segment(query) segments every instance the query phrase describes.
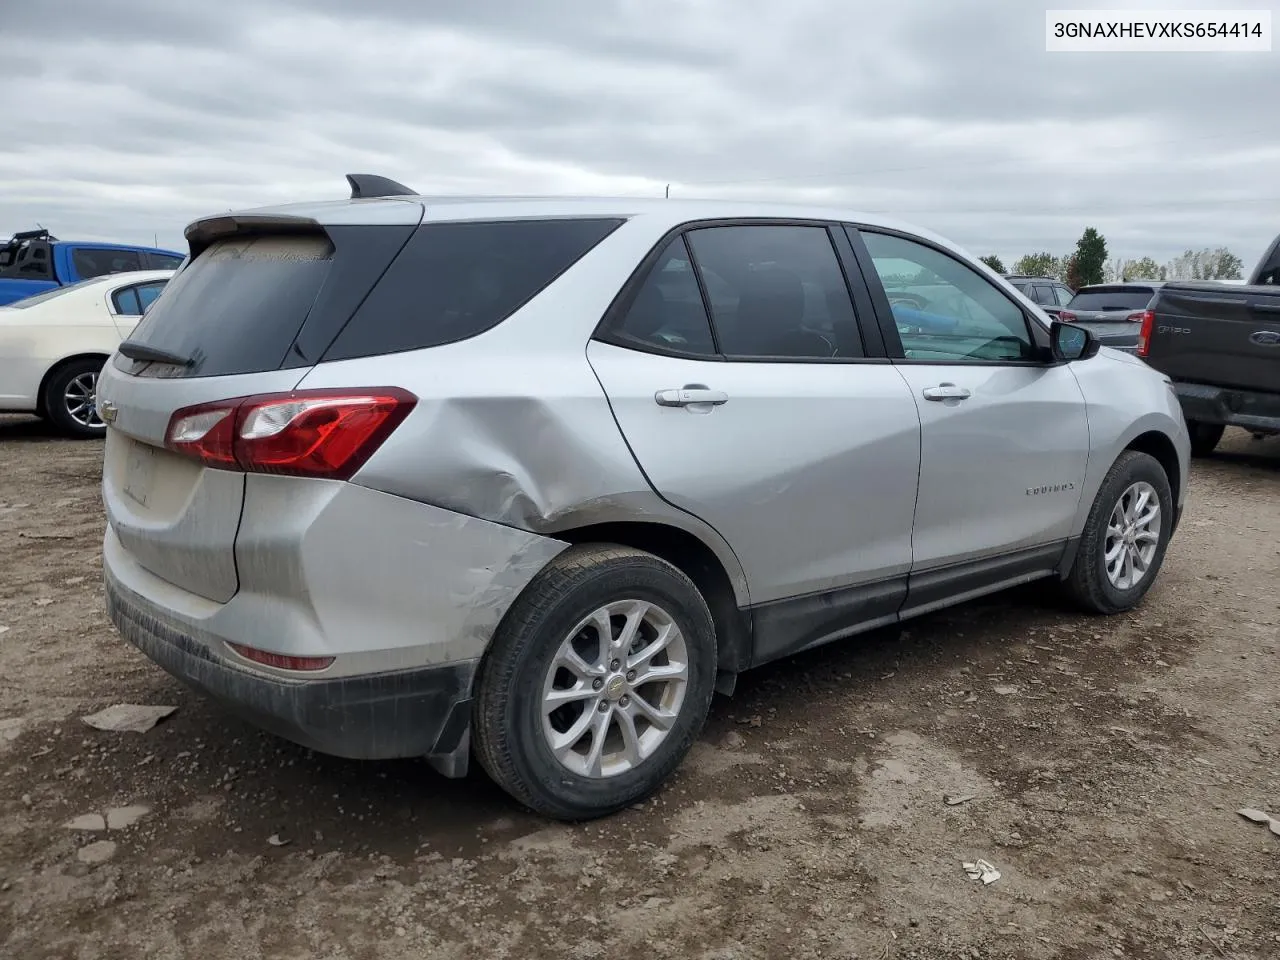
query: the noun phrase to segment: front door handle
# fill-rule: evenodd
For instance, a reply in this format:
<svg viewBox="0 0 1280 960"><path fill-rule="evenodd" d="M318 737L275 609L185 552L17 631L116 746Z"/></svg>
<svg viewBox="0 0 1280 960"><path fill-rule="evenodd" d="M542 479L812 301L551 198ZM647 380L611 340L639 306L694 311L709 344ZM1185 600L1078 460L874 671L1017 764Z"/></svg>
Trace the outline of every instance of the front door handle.
<svg viewBox="0 0 1280 960"><path fill-rule="evenodd" d="M957 400L968 399L971 395L971 391L966 388L950 383L943 383L937 386L925 388L922 392L925 399L932 401Z"/></svg>
<svg viewBox="0 0 1280 960"><path fill-rule="evenodd" d="M657 391L655 395L655 400L660 406L677 407L684 407L700 404L720 405L726 403L728 399L727 393L717 390L713 390L701 385L691 384L681 388L666 389Z"/></svg>

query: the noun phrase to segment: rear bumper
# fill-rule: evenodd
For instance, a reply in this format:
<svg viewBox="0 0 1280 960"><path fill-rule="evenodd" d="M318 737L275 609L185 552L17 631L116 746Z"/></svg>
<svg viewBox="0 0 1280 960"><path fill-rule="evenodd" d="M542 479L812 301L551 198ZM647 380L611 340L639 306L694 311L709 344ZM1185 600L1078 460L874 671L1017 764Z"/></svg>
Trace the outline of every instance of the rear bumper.
<svg viewBox="0 0 1280 960"><path fill-rule="evenodd" d="M1259 433L1280 433L1280 393L1267 393L1175 381L1174 387L1185 418L1190 421L1239 427Z"/></svg>
<svg viewBox="0 0 1280 960"><path fill-rule="evenodd" d="M223 705L231 712L272 733L319 752L354 759L382 759L421 756L445 761L445 773L465 773L472 683L478 660L361 676L292 681L275 678L231 662L174 623L164 612L124 587L108 572L105 578L108 612L122 636L172 675Z"/></svg>

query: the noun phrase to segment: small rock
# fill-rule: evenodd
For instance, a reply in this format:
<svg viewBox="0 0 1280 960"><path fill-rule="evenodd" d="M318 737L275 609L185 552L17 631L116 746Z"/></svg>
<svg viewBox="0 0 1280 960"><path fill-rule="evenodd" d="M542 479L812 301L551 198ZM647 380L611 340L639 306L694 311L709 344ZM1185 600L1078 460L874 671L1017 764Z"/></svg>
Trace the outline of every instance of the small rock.
<svg viewBox="0 0 1280 960"><path fill-rule="evenodd" d="M114 732L121 731L143 733L153 728L157 723L171 715L177 710L176 706L141 705L135 704L116 704L96 713L82 718L86 724L96 729Z"/></svg>
<svg viewBox="0 0 1280 960"><path fill-rule="evenodd" d="M51 598L43 597L35 600L34 603L36 606L43 607L53 604L54 600Z"/></svg>
<svg viewBox="0 0 1280 960"><path fill-rule="evenodd" d="M1018 693L1018 689L1016 686L1006 685L996 685L993 689L996 694L1003 696L1010 696Z"/></svg>
<svg viewBox="0 0 1280 960"><path fill-rule="evenodd" d="M272 847L282 847L292 842L288 839L283 838L278 834L272 834L267 841Z"/></svg>
<svg viewBox="0 0 1280 960"><path fill-rule="evenodd" d="M735 731L731 731L724 737L723 744L726 749L738 749L745 745L745 738L740 734Z"/></svg>
<svg viewBox="0 0 1280 960"><path fill-rule="evenodd" d="M97 841L86 846L77 851L77 859L82 863L93 865L103 863L111 859L117 853L117 844L112 841Z"/></svg>
<svg viewBox="0 0 1280 960"><path fill-rule="evenodd" d="M150 808L142 805L133 805L109 810L106 816L106 824L108 829L115 830L125 829L135 823L150 812Z"/></svg>
<svg viewBox="0 0 1280 960"><path fill-rule="evenodd" d="M762 725L762 718L758 715L749 718L748 725L753 728L760 728Z"/></svg>
<svg viewBox="0 0 1280 960"><path fill-rule="evenodd" d="M16 740L22 733L24 722L22 718L10 718L0 720L0 741L10 742Z"/></svg>
<svg viewBox="0 0 1280 960"><path fill-rule="evenodd" d="M85 814L66 822L63 826L67 829L83 831L102 831L107 829L107 822L101 814Z"/></svg>

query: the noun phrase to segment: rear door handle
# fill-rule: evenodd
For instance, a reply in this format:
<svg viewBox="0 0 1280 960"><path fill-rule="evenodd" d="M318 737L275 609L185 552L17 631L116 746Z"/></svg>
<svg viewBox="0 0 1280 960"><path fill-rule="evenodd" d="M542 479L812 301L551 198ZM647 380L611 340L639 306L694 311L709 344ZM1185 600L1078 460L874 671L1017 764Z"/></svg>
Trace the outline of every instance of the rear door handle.
<svg viewBox="0 0 1280 960"><path fill-rule="evenodd" d="M922 391L924 399L932 401L941 401L951 399L962 400L971 397L971 391L966 388L950 383L944 383L936 386L926 388Z"/></svg>
<svg viewBox="0 0 1280 960"><path fill-rule="evenodd" d="M686 385L684 388L658 390L655 395L655 400L660 406L681 407L699 404L707 404L718 405L726 403L728 399L727 393L718 390L714 390L698 385Z"/></svg>

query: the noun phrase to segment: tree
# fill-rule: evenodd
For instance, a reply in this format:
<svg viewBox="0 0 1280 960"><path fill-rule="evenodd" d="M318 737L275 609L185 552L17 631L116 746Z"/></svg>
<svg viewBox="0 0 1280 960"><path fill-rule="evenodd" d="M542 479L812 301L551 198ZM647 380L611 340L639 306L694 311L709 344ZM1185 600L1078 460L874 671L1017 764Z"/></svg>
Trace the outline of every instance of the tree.
<svg viewBox="0 0 1280 960"><path fill-rule="evenodd" d="M1167 266L1168 278L1178 280L1207 280L1240 279L1243 263L1240 258L1225 248L1210 249L1206 248L1199 251L1186 250L1182 255L1173 259Z"/></svg>
<svg viewBox="0 0 1280 960"><path fill-rule="evenodd" d="M1107 251L1105 239L1094 227L1088 227L1082 234L1073 257L1076 271L1082 285L1090 285L1104 282L1107 259Z"/></svg>
<svg viewBox="0 0 1280 960"><path fill-rule="evenodd" d="M1086 285L1081 276L1078 259L1078 255L1074 254L1064 258L1065 263L1063 273L1063 281L1073 290L1077 290Z"/></svg>
<svg viewBox="0 0 1280 960"><path fill-rule="evenodd" d="M1003 275L1006 271L1001 259L995 255L987 255L979 258L982 262L995 272Z"/></svg>
<svg viewBox="0 0 1280 960"><path fill-rule="evenodd" d="M1148 256L1137 259L1117 259L1108 265L1105 278L1106 282L1118 282L1138 280L1157 280L1164 279L1165 269Z"/></svg>
<svg viewBox="0 0 1280 960"><path fill-rule="evenodd" d="M1060 259L1047 252L1023 255L1014 264L1014 273L1030 276L1040 276L1058 278L1062 278L1062 264Z"/></svg>

